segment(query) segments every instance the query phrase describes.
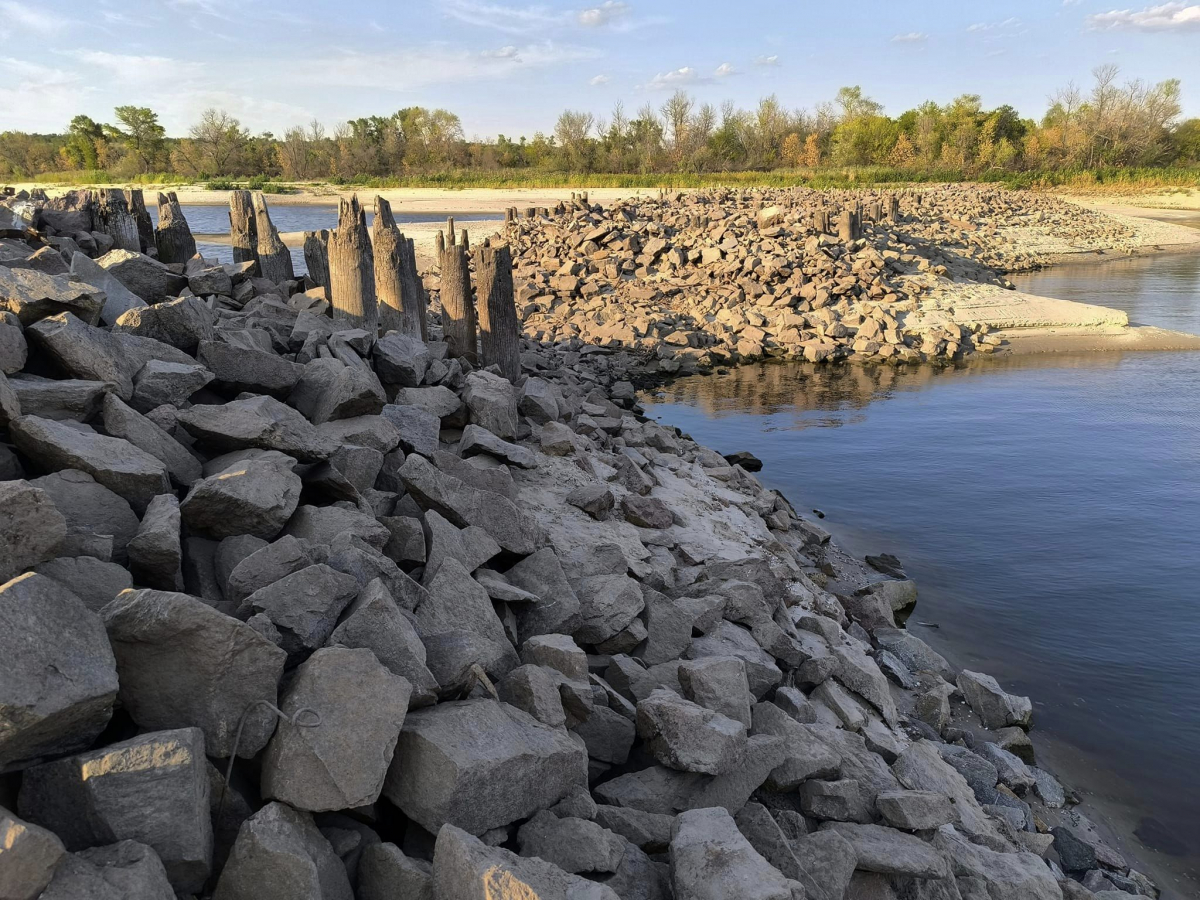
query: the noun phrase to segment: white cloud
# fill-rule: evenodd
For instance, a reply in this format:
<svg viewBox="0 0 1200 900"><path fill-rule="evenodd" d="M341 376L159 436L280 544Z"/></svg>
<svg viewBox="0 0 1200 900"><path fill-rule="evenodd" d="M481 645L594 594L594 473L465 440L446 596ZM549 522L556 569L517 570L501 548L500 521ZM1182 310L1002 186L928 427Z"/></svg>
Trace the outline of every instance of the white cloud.
<svg viewBox="0 0 1200 900"><path fill-rule="evenodd" d="M891 38L891 42L895 43L914 44L919 44L927 42L929 37L928 34L921 32L908 32L910 33L896 34Z"/></svg>
<svg viewBox="0 0 1200 900"><path fill-rule="evenodd" d="M156 56L116 54L105 51L80 49L73 51L66 51L67 55L74 57L86 66L105 71L116 81L138 85L168 83L177 83L190 77L196 77L204 73L206 66L201 63Z"/></svg>
<svg viewBox="0 0 1200 900"><path fill-rule="evenodd" d="M719 78L724 78L732 76L738 73L734 66L729 63L723 63L714 71L714 77Z"/></svg>
<svg viewBox="0 0 1200 900"><path fill-rule="evenodd" d="M578 15L578 20L581 25L591 28L598 28L614 25L624 20L629 15L629 5L619 0L606 0L601 6L581 10Z"/></svg>
<svg viewBox="0 0 1200 900"><path fill-rule="evenodd" d="M519 52L518 48L512 45L508 45L493 51L483 51L483 56L498 59L519 59Z"/></svg>
<svg viewBox="0 0 1200 900"><path fill-rule="evenodd" d="M690 66L686 66L664 73L657 73L643 88L650 90L664 90L677 88L689 84L700 83L709 79L703 79L695 68Z"/></svg>
<svg viewBox="0 0 1200 900"><path fill-rule="evenodd" d="M778 55L763 55L756 58L755 65L765 67L771 67L778 66L780 62Z"/></svg>
<svg viewBox="0 0 1200 900"><path fill-rule="evenodd" d="M33 8L30 4L17 2L13 0L0 0L0 19L16 29L43 34L51 34L73 24L74 20L65 16L57 15Z"/></svg>
<svg viewBox="0 0 1200 900"><path fill-rule="evenodd" d="M524 34L562 27L570 22L570 13L551 10L541 6L530 6L520 7L474 0L447 0L441 4L441 9L452 18L467 24L513 34Z"/></svg>
<svg viewBox="0 0 1200 900"><path fill-rule="evenodd" d="M71 118L80 111L80 103L94 88L83 83L77 74L10 57L0 57L0 108L5 110L5 128L38 132L64 132Z"/></svg>
<svg viewBox="0 0 1200 900"><path fill-rule="evenodd" d="M1155 6L1147 7L1139 11L1127 10L1114 10L1088 16L1087 21L1091 28L1097 30L1125 30L1151 32L1177 32L1200 31L1200 5L1195 4L1189 5L1179 2L1173 2Z"/></svg>
<svg viewBox="0 0 1200 900"><path fill-rule="evenodd" d="M592 86L601 86L609 83L611 80L610 76L603 74L599 74L590 79L588 83Z"/></svg>
<svg viewBox="0 0 1200 900"><path fill-rule="evenodd" d="M979 22L968 26L967 31L970 33L978 33L1000 31L1010 31L1022 25L1021 20L1015 17L1011 17L1002 21L994 22Z"/></svg>

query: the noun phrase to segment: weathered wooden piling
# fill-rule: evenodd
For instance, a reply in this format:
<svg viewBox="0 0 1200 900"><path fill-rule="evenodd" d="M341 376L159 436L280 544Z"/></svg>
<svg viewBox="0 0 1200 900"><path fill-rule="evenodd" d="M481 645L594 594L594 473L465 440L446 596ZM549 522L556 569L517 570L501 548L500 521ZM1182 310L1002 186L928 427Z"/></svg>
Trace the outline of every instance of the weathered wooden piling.
<svg viewBox="0 0 1200 900"><path fill-rule="evenodd" d="M820 208L814 212L813 219L814 229L820 234L826 234L830 233L830 218L828 209L824 208Z"/></svg>
<svg viewBox="0 0 1200 900"><path fill-rule="evenodd" d="M335 324L344 329L360 328L375 336L379 328L379 312L376 297L373 252L363 210L355 194L350 200L342 199L339 205L338 227L330 236L328 248L331 301Z"/></svg>
<svg viewBox="0 0 1200 900"><path fill-rule="evenodd" d="M508 381L515 382L521 374L520 345L520 325L516 313L511 250L507 244L493 246L487 240L474 254L478 293L478 313L482 366L497 364Z"/></svg>
<svg viewBox="0 0 1200 900"><path fill-rule="evenodd" d="M154 234L154 242L157 249L159 260L164 263L184 263L196 254L196 243L177 200L172 199L173 195L165 195L160 192L157 196L158 212L158 224Z"/></svg>
<svg viewBox="0 0 1200 900"><path fill-rule="evenodd" d="M146 206L142 189L128 189L126 193L126 198L130 211L136 222L139 236L140 252L145 253L156 246L154 226Z"/></svg>
<svg viewBox="0 0 1200 900"><path fill-rule="evenodd" d="M251 192L245 190L235 190L230 193L229 204L230 231L234 264L250 261L258 261L256 223Z"/></svg>
<svg viewBox="0 0 1200 900"><path fill-rule="evenodd" d="M309 278L314 284L324 289L324 295L327 302L331 302L328 247L330 235L328 230L322 229L317 231L308 231L304 233L304 242L303 251Z"/></svg>
<svg viewBox="0 0 1200 900"><path fill-rule="evenodd" d="M899 222L901 217L899 198L895 193L889 196L889 206L888 217L890 222L895 223Z"/></svg>
<svg viewBox="0 0 1200 900"><path fill-rule="evenodd" d="M375 287L382 331L396 331L415 337L422 337L421 321L424 313L413 284L415 272L409 269L409 242L399 230L389 202L381 196L375 196L375 215L371 233L374 253Z"/></svg>
<svg viewBox="0 0 1200 900"><path fill-rule="evenodd" d="M99 229L114 241L114 248L137 252L141 249L138 227L135 217L130 213L127 200L123 191L119 189L100 189L96 213Z"/></svg>
<svg viewBox="0 0 1200 900"><path fill-rule="evenodd" d="M290 250L281 240L271 220L263 193L256 193L253 197L253 206L257 240L257 253L259 264L260 276L275 283L281 283L295 278Z"/></svg>
<svg viewBox="0 0 1200 900"><path fill-rule="evenodd" d="M450 357L467 359L474 362L478 359L476 310L473 302L468 258L466 249L461 245L455 245L452 229L448 243L444 232L438 232L437 245L441 276L440 296L441 300L443 332Z"/></svg>

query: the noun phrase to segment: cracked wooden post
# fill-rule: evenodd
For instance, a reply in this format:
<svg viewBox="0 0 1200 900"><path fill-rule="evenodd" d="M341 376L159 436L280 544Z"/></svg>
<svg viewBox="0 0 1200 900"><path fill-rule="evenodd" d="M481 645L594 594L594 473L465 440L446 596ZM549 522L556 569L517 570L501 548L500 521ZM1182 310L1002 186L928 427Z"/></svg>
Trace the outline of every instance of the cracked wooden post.
<svg viewBox="0 0 1200 900"><path fill-rule="evenodd" d="M893 223L898 223L901 219L899 198L895 193L889 196L889 207L888 218Z"/></svg>
<svg viewBox="0 0 1200 900"><path fill-rule="evenodd" d="M255 224L257 235L257 255L259 263L260 276L278 284L295 278L290 250L279 237L278 232L271 221L265 198L261 192L253 195L253 205Z"/></svg>
<svg viewBox="0 0 1200 900"><path fill-rule="evenodd" d="M414 239L408 238L404 242L404 264L402 270L406 315L410 307L416 318L420 337L424 342L429 340L427 320L428 297L418 270Z"/></svg>
<svg viewBox="0 0 1200 900"><path fill-rule="evenodd" d="M256 225L251 193L245 190L235 190L230 193L229 204L230 234L233 253L234 264L250 261L258 262Z"/></svg>
<svg viewBox="0 0 1200 900"><path fill-rule="evenodd" d="M465 358L472 362L478 360L476 313L472 298L471 283L467 253L463 247L455 244L451 232L448 244L443 233L439 233L437 244L440 251L439 258L441 276L440 291L444 340L448 346L448 356L455 358Z"/></svg>
<svg viewBox="0 0 1200 900"><path fill-rule="evenodd" d="M813 217L814 227L818 234L826 234L830 233L829 210L823 207L814 212Z"/></svg>
<svg viewBox="0 0 1200 900"><path fill-rule="evenodd" d="M99 229L114 240L114 248L140 253L140 239L136 220L129 210L127 201L123 191L118 189L100 189L96 212Z"/></svg>
<svg viewBox="0 0 1200 900"><path fill-rule="evenodd" d="M350 200L342 199L339 205L338 227L330 236L328 249L331 298L335 325L342 329L361 328L376 337L379 327L379 314L376 298L373 254L370 238L365 221L365 214L355 194Z"/></svg>
<svg viewBox="0 0 1200 900"><path fill-rule="evenodd" d="M521 374L520 345L520 326L516 312L513 279L511 250L507 244L493 245L486 241L476 251L474 256L478 289L478 311L482 366L497 365L508 380L515 383Z"/></svg>
<svg viewBox="0 0 1200 900"><path fill-rule="evenodd" d="M130 211L136 222L139 236L140 252L147 253L150 248L156 247L156 242L154 226L146 206L142 189L128 189L126 193L126 198Z"/></svg>
<svg viewBox="0 0 1200 900"><path fill-rule="evenodd" d="M196 243L177 200L172 200L170 195L159 193L157 197L158 211L158 225L154 235L159 260L164 263L185 263L196 254Z"/></svg>
<svg viewBox="0 0 1200 900"><path fill-rule="evenodd" d="M308 231L304 233L304 244L303 251L309 278L315 285L323 288L326 302L331 302L328 248L330 234L328 230L322 229L317 231Z"/></svg>
<svg viewBox="0 0 1200 900"><path fill-rule="evenodd" d="M410 279L405 277L408 260L408 241L398 228L389 202L381 196L375 196L375 215L371 233L373 246L375 287L381 327L384 332L395 331L415 337L421 337L420 320L416 298Z"/></svg>

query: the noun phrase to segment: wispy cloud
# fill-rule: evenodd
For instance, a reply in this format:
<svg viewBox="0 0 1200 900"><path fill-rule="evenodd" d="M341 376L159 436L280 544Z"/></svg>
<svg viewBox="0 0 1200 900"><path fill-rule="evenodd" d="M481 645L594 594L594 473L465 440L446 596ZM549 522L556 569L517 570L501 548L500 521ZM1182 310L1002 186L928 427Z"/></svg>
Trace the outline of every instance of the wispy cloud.
<svg viewBox="0 0 1200 900"><path fill-rule="evenodd" d="M78 74L12 57L0 57L0 109L5 109L5 127L34 131L65 130L71 117L79 111L79 105L86 95L95 90L92 86L84 83Z"/></svg>
<svg viewBox="0 0 1200 900"><path fill-rule="evenodd" d="M1183 32L1200 31L1200 5L1173 2L1137 10L1113 10L1088 16L1087 23L1093 30L1120 30L1150 32Z"/></svg>
<svg viewBox="0 0 1200 900"><path fill-rule="evenodd" d="M921 32L909 32L895 35L891 38L891 43L910 44L923 44L927 42L929 38L928 34Z"/></svg>
<svg viewBox="0 0 1200 900"><path fill-rule="evenodd" d="M996 22L978 22L971 25L965 30L970 33L984 33L1016 29L1022 24L1020 19L1015 17L1011 17L1004 20Z"/></svg>
<svg viewBox="0 0 1200 900"><path fill-rule="evenodd" d="M0 19L6 22L15 30L33 32L39 34L51 34L61 30L72 24L74 20L69 17L33 8L30 4L15 2L15 0L0 0Z"/></svg>
<svg viewBox="0 0 1200 900"><path fill-rule="evenodd" d="M628 4L619 0L608 0L599 6L581 10L578 15L578 20L581 25L591 28L600 28L620 23L628 18L630 11Z"/></svg>
<svg viewBox="0 0 1200 900"><path fill-rule="evenodd" d="M780 65L780 59L778 55L761 55L755 59L755 65L762 67L772 67Z"/></svg>
<svg viewBox="0 0 1200 900"><path fill-rule="evenodd" d="M714 72L714 77L719 78L726 78L740 73L738 71L731 63L722 63Z"/></svg>
<svg viewBox="0 0 1200 900"><path fill-rule="evenodd" d="M128 84L178 83L190 77L197 77L204 73L206 66L201 63L157 56L118 54L96 50L79 49L65 52L79 61L85 66L104 71L114 80Z"/></svg>
<svg viewBox="0 0 1200 900"><path fill-rule="evenodd" d="M440 5L444 13L454 19L467 24L513 34L527 34L561 27L572 22L572 13L556 11L540 6L515 6L471 0L447 0Z"/></svg>
<svg viewBox="0 0 1200 900"><path fill-rule="evenodd" d="M589 80L589 85L595 87L604 85L610 83L611 77L605 74L598 74Z"/></svg>

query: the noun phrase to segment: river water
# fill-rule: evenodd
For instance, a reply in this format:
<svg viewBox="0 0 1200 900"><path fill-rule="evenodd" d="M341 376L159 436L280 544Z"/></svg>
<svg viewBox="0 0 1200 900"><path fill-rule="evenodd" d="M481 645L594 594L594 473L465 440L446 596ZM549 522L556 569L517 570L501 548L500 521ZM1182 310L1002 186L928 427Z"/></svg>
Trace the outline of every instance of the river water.
<svg viewBox="0 0 1200 900"><path fill-rule="evenodd" d="M233 263L232 248L229 244L204 240L204 236L228 236L230 229L227 205L182 205L182 210L192 232L197 238L197 249L206 258L215 259L222 263ZM336 228L339 209L336 205L272 205L269 196L267 200L272 222L280 233L311 231ZM494 220L495 216L477 213L407 213L400 210L393 210L397 223L402 231L406 224L445 223L448 215L464 225L485 220ZM291 247L294 271L299 275L307 272L302 247ZM148 207L153 224L157 225L158 212L155 204ZM367 210L366 219L369 228L373 222L374 213Z"/></svg>
<svg viewBox="0 0 1200 900"><path fill-rule="evenodd" d="M646 401L648 414L723 452L749 450L765 461L761 481L784 492L799 509L824 511L823 524L850 553L895 552L920 587L920 602L909 627L957 663L992 673L1009 689L1034 698L1037 751L1113 823L1139 861L1173 886L1164 896L1200 897L1200 549L1200 352L1142 352L983 358L949 368L765 365L679 380ZM1023 291L1123 308L1134 322L1200 333L1200 253L1068 266L1014 279Z"/></svg>

